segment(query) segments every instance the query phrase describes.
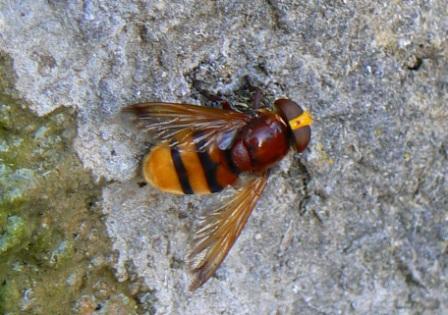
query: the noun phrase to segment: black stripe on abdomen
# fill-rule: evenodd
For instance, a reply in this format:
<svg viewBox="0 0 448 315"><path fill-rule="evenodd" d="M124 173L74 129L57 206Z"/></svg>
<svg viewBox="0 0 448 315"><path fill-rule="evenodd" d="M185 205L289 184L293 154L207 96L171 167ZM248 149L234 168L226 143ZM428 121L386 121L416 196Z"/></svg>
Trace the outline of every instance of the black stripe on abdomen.
<svg viewBox="0 0 448 315"><path fill-rule="evenodd" d="M181 155L176 146L172 146L170 150L172 160L179 180L182 189L185 194L192 194L194 193L188 179L188 176L187 171L185 167L181 158Z"/></svg>
<svg viewBox="0 0 448 315"><path fill-rule="evenodd" d="M217 192L222 190L222 188L217 181L216 176L217 164L212 161L207 151L200 151L198 152L197 153L199 158L206 178L207 183L211 192Z"/></svg>
<svg viewBox="0 0 448 315"><path fill-rule="evenodd" d="M235 164L232 159L232 155L231 157L232 152L231 149L227 149L229 150L222 151L224 155L228 169L235 175L237 176L239 175L241 171L240 170Z"/></svg>
<svg viewBox="0 0 448 315"><path fill-rule="evenodd" d="M209 189L212 193L221 191L224 188L219 185L216 177L218 165L211 159L205 146L205 140L199 140L196 144L197 153L203 169ZM199 136L201 132L197 132L194 136Z"/></svg>

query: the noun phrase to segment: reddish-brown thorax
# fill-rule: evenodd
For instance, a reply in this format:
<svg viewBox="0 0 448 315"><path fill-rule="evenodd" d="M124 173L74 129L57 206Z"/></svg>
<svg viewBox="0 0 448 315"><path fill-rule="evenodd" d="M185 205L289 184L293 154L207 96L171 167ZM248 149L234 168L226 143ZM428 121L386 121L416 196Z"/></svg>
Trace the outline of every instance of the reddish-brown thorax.
<svg viewBox="0 0 448 315"><path fill-rule="evenodd" d="M287 126L280 116L272 112L263 111L259 111L257 115L249 121L247 125L241 129L231 149L231 154L232 162L237 166L240 171L250 171L254 172L261 171L266 169L276 162L282 159L287 153L289 148L288 131Z"/></svg>

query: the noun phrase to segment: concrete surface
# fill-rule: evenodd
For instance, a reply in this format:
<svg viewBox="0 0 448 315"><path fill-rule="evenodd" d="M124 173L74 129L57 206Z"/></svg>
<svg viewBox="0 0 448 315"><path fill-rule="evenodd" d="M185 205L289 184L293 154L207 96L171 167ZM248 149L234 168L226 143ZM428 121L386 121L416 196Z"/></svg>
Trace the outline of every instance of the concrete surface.
<svg viewBox="0 0 448 315"><path fill-rule="evenodd" d="M445 0L397 1L105 1L14 1L2 0L0 12L0 49L13 58L18 92L40 116L60 106L75 106L79 112L76 149L85 166L98 178L106 178L103 208L108 231L118 253L117 276L126 280L131 272L143 278L153 293L153 309L158 314L446 314L448 310L448 127L448 6ZM199 103L197 84L209 91L235 96L246 76L273 98L289 96L311 111L315 119L312 142L308 151L300 156L291 154L273 171L264 195L237 243L215 277L193 295L187 292L189 279L183 262L191 229L197 215L207 212L222 196L202 198L165 195L148 186L139 187L138 162L153 140L119 118L119 109L128 104L146 100L155 100Z"/></svg>

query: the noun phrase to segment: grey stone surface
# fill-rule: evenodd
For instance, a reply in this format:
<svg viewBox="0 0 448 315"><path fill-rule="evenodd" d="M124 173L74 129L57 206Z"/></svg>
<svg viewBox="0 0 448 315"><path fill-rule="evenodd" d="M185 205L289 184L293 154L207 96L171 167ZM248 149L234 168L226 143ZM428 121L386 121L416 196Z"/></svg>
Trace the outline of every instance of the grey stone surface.
<svg viewBox="0 0 448 315"><path fill-rule="evenodd" d="M103 193L107 227L118 253L117 276L125 280L131 271L142 277L153 291L156 314L446 314L448 310L448 41L448 7L446 0L420 1L144 1L3 1L0 10L0 49L12 57L17 78L17 90L37 113L44 114L60 106L75 106L79 111L79 133L75 146L85 166L108 181ZM222 196L200 198L164 195L149 186L139 187L138 162L153 141L119 118L119 109L127 104L145 100L199 102L193 82L201 82L203 88L232 96L240 87L245 76L273 97L289 96L310 110L315 118L311 148L302 156L291 154L273 171L264 195L237 243L215 277L193 295L187 292L188 278L183 261L190 231L197 215L207 212Z"/></svg>

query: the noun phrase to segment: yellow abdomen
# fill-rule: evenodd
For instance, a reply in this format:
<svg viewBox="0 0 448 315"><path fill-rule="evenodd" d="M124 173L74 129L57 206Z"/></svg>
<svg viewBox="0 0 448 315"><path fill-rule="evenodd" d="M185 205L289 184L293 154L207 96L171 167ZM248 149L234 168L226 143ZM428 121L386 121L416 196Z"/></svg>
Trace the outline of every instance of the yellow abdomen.
<svg viewBox="0 0 448 315"><path fill-rule="evenodd" d="M163 191L176 194L205 194L219 191L235 182L238 176L238 172L229 165L230 161L226 152L221 150L214 146L203 152L197 152L193 144L184 144L171 146L167 143L161 143L153 148L146 156L143 163L143 174L146 181L155 187Z"/></svg>

